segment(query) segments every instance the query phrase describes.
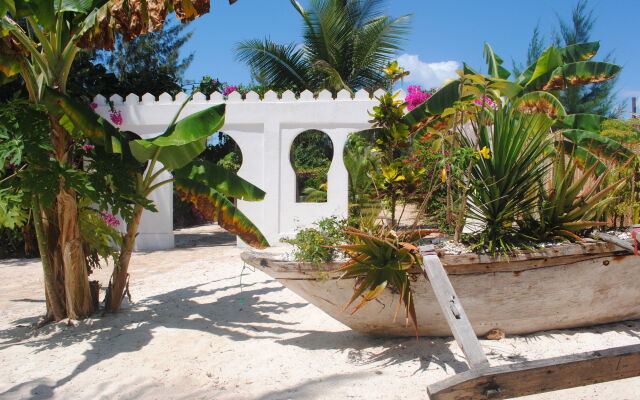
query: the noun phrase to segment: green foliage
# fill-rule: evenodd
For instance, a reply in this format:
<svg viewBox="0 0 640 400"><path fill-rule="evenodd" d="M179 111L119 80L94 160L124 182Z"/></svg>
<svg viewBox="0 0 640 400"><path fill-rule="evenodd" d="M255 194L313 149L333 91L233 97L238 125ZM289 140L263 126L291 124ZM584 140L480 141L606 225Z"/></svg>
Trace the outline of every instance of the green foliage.
<svg viewBox="0 0 640 400"><path fill-rule="evenodd" d="M343 231L347 225L347 221L334 216L322 219L314 223L317 228L307 228L299 230L296 234L295 238L281 241L294 245L294 249L293 256L299 261L318 263L325 263L332 262L338 256L339 252L334 246L340 245L345 243L346 237Z"/></svg>
<svg viewBox="0 0 640 400"><path fill-rule="evenodd" d="M558 16L558 26L554 31L553 43L556 47L566 49L562 54L565 59L564 63L583 61L592 58L598 50L599 44L595 42L590 42L596 19L593 9L589 9L589 3L585 0L579 0L573 8L569 20ZM621 106L616 99L615 87L617 78L603 82L597 82L589 86L568 86L557 95L569 114L585 113L602 115L608 117L614 117L621 112ZM528 50L526 64L531 65L542 55L545 40L541 37L539 26L534 29ZM524 68L514 63L514 69L517 77ZM610 61L612 57L610 52L603 61ZM579 48L586 50L579 53L573 52Z"/></svg>
<svg viewBox="0 0 640 400"><path fill-rule="evenodd" d="M310 9L306 10L295 0L290 1L303 20L303 39L304 47L300 48L296 43L281 45L266 39L245 40L237 45L236 50L239 59L250 67L258 81L274 90L293 85L300 88L315 91L326 88L335 92L341 89L353 91L364 88L386 87L387 82L382 70L399 49L408 29L408 16L393 18L383 15L384 0L370 0L366 2L354 0L319 0L311 2Z"/></svg>
<svg viewBox="0 0 640 400"><path fill-rule="evenodd" d="M192 36L192 32L185 32L187 25L177 23L173 20L168 20L161 29L148 33L130 41L124 41L122 36L118 35L115 42L115 50L108 52L100 52L98 56L100 63L106 66L110 72L114 73L120 84L119 93L124 96L129 93L137 93L141 95L147 92L157 96L164 92L174 95L182 90L180 83L185 71L193 60L194 55L190 54L182 58L180 54L181 49Z"/></svg>
<svg viewBox="0 0 640 400"><path fill-rule="evenodd" d="M635 144L640 143L640 122L636 119L623 120L613 119L609 119L602 121L601 130L601 134L606 137L620 143Z"/></svg>
<svg viewBox="0 0 640 400"><path fill-rule="evenodd" d="M197 90L202 93L206 96L210 96L213 92L222 92L223 87L223 83L216 79L215 79L208 75L204 75L198 85Z"/></svg>
<svg viewBox="0 0 640 400"><path fill-rule="evenodd" d="M349 187L349 202L351 207L361 208L371 199L372 195L373 184L368 172L374 168L370 154L371 150L371 144L362 135L352 134L349 138L345 147L343 159L345 167L348 171ZM358 211L354 210L357 216Z"/></svg>
<svg viewBox="0 0 640 400"><path fill-rule="evenodd" d="M551 143L547 135L552 122L545 114L526 115L509 108L495 110L492 130L485 125L480 125L476 148L488 147L491 151L490 159L482 157L473 164L470 173L470 183L471 189L468 194L469 210L469 218L479 221L483 226L480 232L475 234L474 241L476 246L492 253L499 251L507 252L516 247L529 245L532 238L519 230L515 224L517 220L534 212L536 204L536 189L550 165L545 159Z"/></svg>
<svg viewBox="0 0 640 400"><path fill-rule="evenodd" d="M337 246L351 255L351 260L344 264L338 271L343 272L342 278L359 278L356 282L353 295L344 308L345 310L361 296L361 302L355 306L351 313L355 313L369 302L375 299L388 287L393 289L399 293L399 304L404 306L407 323L411 319L418 334L417 321L414 303L409 270L413 267L420 267L421 259L417 248L410 243L415 237L415 232L397 232L375 225L372 229L360 230L353 228L347 228L347 233L352 244Z"/></svg>
<svg viewBox="0 0 640 400"><path fill-rule="evenodd" d="M122 234L114 227L108 224L101 216L100 211L91 208L89 202L85 200L79 204L80 209L79 214L79 226L85 252L88 262L88 266L91 270L99 267L99 259L107 260L109 257L115 262L119 255L119 248L122 247Z"/></svg>
<svg viewBox="0 0 640 400"><path fill-rule="evenodd" d="M333 154L333 144L328 135L323 132L315 130L309 130L298 135L293 141L291 153L292 164L295 170L305 170L317 168L328 168L331 162Z"/></svg>
<svg viewBox="0 0 640 400"><path fill-rule="evenodd" d="M553 172L549 190L541 183L538 193L539 198L536 218L530 215L525 217L520 223L521 227L538 241L549 241L560 240L581 241L578 233L587 229L607 224L598 220L604 208L618 199L610 196L621 185L620 180L600 190L605 174L596 179L594 166L587 170L580 176L576 176L577 166L570 158L565 162L566 154L561 152L555 157Z"/></svg>
<svg viewBox="0 0 640 400"><path fill-rule="evenodd" d="M51 149L48 140L49 121L45 113L39 109L32 107L25 99L14 99L0 105L0 226L12 229L24 225L28 219L31 202L30 194L35 193L45 198L48 203L52 202L57 190L55 171L57 164L49 160L48 153Z"/></svg>
<svg viewBox="0 0 640 400"><path fill-rule="evenodd" d="M295 138L291 148L291 163L296 173L297 187L297 191L299 195L299 201L306 202L322 202L326 201L327 183L327 175L333 156L333 144L328 135L323 132L314 130L309 130L302 133Z"/></svg>

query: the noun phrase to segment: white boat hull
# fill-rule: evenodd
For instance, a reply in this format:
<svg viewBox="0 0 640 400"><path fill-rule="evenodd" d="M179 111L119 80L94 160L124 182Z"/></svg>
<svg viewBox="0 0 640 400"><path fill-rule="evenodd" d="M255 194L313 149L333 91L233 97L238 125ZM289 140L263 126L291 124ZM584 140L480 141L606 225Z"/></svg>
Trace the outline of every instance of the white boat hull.
<svg viewBox="0 0 640 400"><path fill-rule="evenodd" d="M441 260L477 335L483 336L493 329L499 329L508 334L524 334L544 330L579 327L640 318L640 258L609 244L597 242L583 245L567 245L513 256L510 262L482 255L442 256ZM341 310L353 294L354 279L338 279L338 274L318 272L334 270L339 264L317 265L278 260L268 255L262 255L258 252L245 252L242 256L243 260L260 269L309 302L352 329L367 334L383 336L414 336L415 332L413 325L406 321L402 309L394 322L399 296L388 290L354 314ZM420 336L450 336L451 332L441 312L430 285L424 276L416 272L412 284Z"/></svg>

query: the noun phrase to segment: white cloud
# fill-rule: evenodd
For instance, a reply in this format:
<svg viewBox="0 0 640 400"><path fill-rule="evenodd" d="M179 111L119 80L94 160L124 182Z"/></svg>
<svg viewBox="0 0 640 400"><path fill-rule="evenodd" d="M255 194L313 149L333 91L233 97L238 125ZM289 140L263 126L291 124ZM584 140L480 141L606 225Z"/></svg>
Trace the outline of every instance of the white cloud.
<svg viewBox="0 0 640 400"><path fill-rule="evenodd" d="M406 54L402 54L397 60L399 65L411 72L404 80L406 82L420 85L425 89L442 86L442 82L447 79L457 77L456 70L461 69L461 64L456 61L448 61L428 63L420 60L418 55Z"/></svg>

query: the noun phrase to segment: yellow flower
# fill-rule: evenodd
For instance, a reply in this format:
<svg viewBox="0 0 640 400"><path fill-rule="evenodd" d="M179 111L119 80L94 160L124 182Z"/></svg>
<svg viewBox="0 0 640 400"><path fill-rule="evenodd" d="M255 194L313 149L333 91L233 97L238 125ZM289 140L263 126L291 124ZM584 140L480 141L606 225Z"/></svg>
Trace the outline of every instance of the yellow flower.
<svg viewBox="0 0 640 400"><path fill-rule="evenodd" d="M490 157L490 149L485 146L479 151L478 152L479 154L486 159L489 159Z"/></svg>
<svg viewBox="0 0 640 400"><path fill-rule="evenodd" d="M443 183L446 182L447 176L446 169L444 168L442 168L440 172L441 178Z"/></svg>

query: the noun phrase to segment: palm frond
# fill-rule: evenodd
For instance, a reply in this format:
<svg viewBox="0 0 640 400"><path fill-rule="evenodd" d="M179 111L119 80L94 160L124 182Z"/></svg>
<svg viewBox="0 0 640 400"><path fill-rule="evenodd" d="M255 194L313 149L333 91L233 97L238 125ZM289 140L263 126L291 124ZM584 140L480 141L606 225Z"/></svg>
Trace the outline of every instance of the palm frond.
<svg viewBox="0 0 640 400"><path fill-rule="evenodd" d="M269 85L275 88L282 88L294 85L304 88L308 88L309 77L307 72L310 67L306 59L304 51L295 44L281 45L273 42L268 39L261 40L257 39L252 39L240 42L236 45L237 59L247 64L253 71L258 71L265 81L269 82Z"/></svg>

